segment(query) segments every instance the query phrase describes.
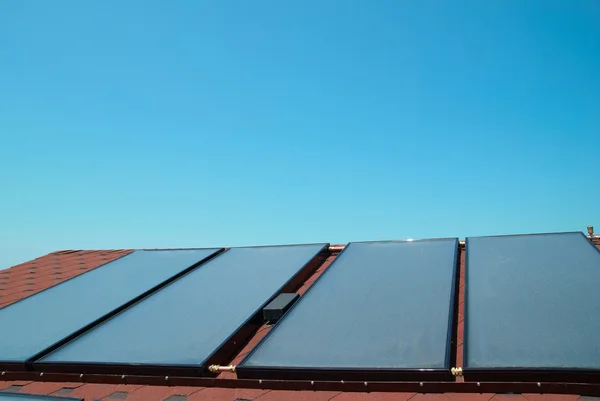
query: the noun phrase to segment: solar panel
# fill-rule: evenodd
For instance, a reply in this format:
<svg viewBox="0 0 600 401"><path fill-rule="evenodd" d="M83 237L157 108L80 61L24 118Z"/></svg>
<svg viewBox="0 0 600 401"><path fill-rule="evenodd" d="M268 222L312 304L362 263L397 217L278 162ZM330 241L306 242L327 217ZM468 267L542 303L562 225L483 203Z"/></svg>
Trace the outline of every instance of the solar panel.
<svg viewBox="0 0 600 401"><path fill-rule="evenodd" d="M587 382L597 380L600 366L600 253L582 233L560 233L551 234L467 238L466 243L466 269L464 373L466 379L535 381L554 380L567 381L574 380Z"/></svg>
<svg viewBox="0 0 600 401"><path fill-rule="evenodd" d="M350 243L339 255L332 264L236 369L238 377L256 379L342 380L419 380L425 377L450 381L452 327L457 264L458 241L453 239L405 242L395 241L384 242Z"/></svg>
<svg viewBox="0 0 600 401"><path fill-rule="evenodd" d="M42 352L53 348L61 341L139 297L150 290L213 255L217 249L198 249L196 250L137 251L105 265L92 270L4 308L0 310L0 365L15 368L24 366L25 362Z"/></svg>
<svg viewBox="0 0 600 401"><path fill-rule="evenodd" d="M223 363L240 341L251 333L246 331L248 327L257 328L260 323L251 321L257 315L260 319L262 307L284 289L295 289L317 265L327 251L327 244L237 248L230 249L194 271L47 356L33 366L43 371L110 372L159 372L163 374L202 374L211 363Z"/></svg>
<svg viewBox="0 0 600 401"><path fill-rule="evenodd" d="M21 393L6 392L0 391L0 401L84 401L80 398L73 398L50 396L44 395L40 395Z"/></svg>

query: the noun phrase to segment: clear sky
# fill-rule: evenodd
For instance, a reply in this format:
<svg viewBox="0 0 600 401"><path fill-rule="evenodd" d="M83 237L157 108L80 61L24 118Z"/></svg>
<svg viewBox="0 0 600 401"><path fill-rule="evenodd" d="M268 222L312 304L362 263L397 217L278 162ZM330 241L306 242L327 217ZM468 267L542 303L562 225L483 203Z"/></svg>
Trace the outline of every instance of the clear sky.
<svg viewBox="0 0 600 401"><path fill-rule="evenodd" d="M585 230L586 224L600 225L600 4L597 0L385 1L316 0L288 1L148 1L11 0L0 2L0 269L60 249L223 246L458 236Z"/></svg>

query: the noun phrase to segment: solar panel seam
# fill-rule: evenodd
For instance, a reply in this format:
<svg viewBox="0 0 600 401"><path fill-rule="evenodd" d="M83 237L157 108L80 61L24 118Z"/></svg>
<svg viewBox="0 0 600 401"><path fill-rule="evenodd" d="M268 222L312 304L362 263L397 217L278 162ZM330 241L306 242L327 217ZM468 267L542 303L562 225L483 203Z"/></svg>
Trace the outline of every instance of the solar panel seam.
<svg viewBox="0 0 600 401"><path fill-rule="evenodd" d="M339 260L342 255L348 250L353 243L348 243L339 253L334 261L330 264L328 268L319 275L312 283L305 292L301 295L300 299L296 302L285 312L281 318L278 323L285 321L286 317L291 313L310 292L312 290L319 285L319 282L323 280L323 279L335 266L335 262ZM249 359L252 355L269 337L274 331L273 329L277 327L275 323L269 331L256 345L252 350L250 350L240 364L243 365L245 361Z"/></svg>
<svg viewBox="0 0 600 401"><path fill-rule="evenodd" d="M458 317L458 304L460 280L459 274L460 268L462 250L460 244L457 245L454 256L456 262L452 277L453 283L450 296L449 307L450 308L449 315L449 321L448 325L449 329L447 335L447 344L450 344L447 348L447 365L452 367L456 365L457 339Z"/></svg>
<svg viewBox="0 0 600 401"><path fill-rule="evenodd" d="M280 322L283 322L288 315L293 312L293 309L299 305L301 300L305 297L319 284L319 280L321 280L331 271L335 261L320 275L320 276L313 281L311 285L301 297L298 301L294 303L286 313L281 317ZM252 350L250 350L240 364L243 365L246 360L250 358L255 351L268 339L270 334L273 333L273 328L277 327L276 323L267 334L258 343ZM342 250L338 255L336 259L337 260L343 255L344 251L347 251L353 243L349 243ZM281 367L282 369L285 367Z"/></svg>
<svg viewBox="0 0 600 401"><path fill-rule="evenodd" d="M467 318L468 314L469 285L468 281L469 281L468 273L469 269L469 257L470 255L468 251L469 245L469 238L465 238L465 250L464 279L464 302L463 309L464 307L463 320L463 365L463 369L468 369L468 325L469 323Z"/></svg>
<svg viewBox="0 0 600 401"><path fill-rule="evenodd" d="M262 309L267 305L281 293L296 291L306 280L310 278L312 272L318 269L325 261L329 253L328 248L329 244L325 244L317 254L305 263L298 272L294 275L272 295L269 299L264 301L262 305L258 308L254 314L247 319L242 326L246 325L252 321L256 321L257 327L249 330L248 334L243 336L247 340L251 338L251 334L255 333L262 326ZM231 358L243 348L244 344L240 344L237 349L235 349L225 355L217 355L218 351L223 348L226 343L232 340L235 333L231 333L233 334L227 339L204 361L204 365L208 366L214 364L220 364ZM319 245L317 244L309 244L312 245Z"/></svg>

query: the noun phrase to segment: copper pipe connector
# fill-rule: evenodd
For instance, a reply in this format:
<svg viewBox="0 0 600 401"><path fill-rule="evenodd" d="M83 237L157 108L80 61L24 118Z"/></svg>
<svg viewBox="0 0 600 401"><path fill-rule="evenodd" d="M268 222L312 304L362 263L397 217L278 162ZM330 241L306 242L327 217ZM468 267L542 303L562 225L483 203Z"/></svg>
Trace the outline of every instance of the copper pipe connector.
<svg viewBox="0 0 600 401"><path fill-rule="evenodd" d="M451 370L452 375L455 376L462 376L463 374L463 372L462 367L452 367Z"/></svg>
<svg viewBox="0 0 600 401"><path fill-rule="evenodd" d="M229 365L225 366L217 365L212 365L208 368L211 373L224 372L228 372L235 373L236 367L235 365Z"/></svg>
<svg viewBox="0 0 600 401"><path fill-rule="evenodd" d="M330 245L329 247L329 251L332 252L341 252L345 247L345 245L338 244L336 245Z"/></svg>

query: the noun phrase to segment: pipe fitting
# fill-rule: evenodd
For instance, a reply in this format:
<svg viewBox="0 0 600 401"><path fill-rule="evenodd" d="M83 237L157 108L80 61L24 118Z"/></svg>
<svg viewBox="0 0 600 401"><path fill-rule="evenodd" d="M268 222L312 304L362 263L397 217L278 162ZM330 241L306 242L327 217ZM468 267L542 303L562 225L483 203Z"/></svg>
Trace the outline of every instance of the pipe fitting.
<svg viewBox="0 0 600 401"><path fill-rule="evenodd" d="M452 367L451 370L452 375L455 376L462 376L463 374L463 372L462 367Z"/></svg>
<svg viewBox="0 0 600 401"><path fill-rule="evenodd" d="M328 248L330 252L341 252L345 247L345 245L341 245L337 244L339 245L330 245Z"/></svg>
<svg viewBox="0 0 600 401"><path fill-rule="evenodd" d="M235 365L229 365L225 366L217 365L210 365L208 369L211 373L224 372L228 372L235 373L236 367Z"/></svg>

